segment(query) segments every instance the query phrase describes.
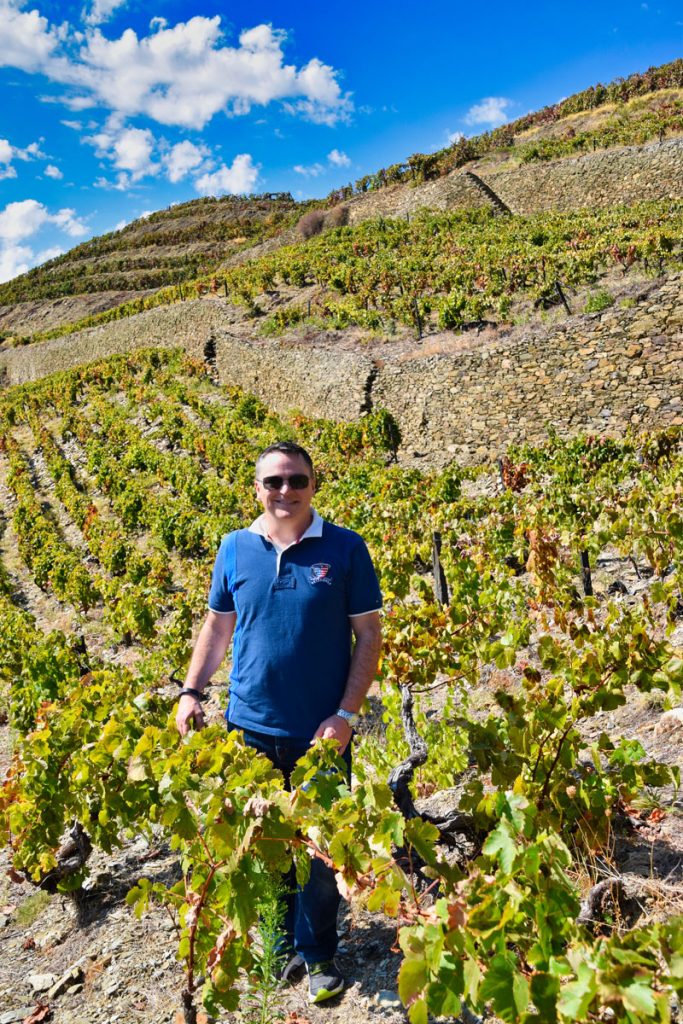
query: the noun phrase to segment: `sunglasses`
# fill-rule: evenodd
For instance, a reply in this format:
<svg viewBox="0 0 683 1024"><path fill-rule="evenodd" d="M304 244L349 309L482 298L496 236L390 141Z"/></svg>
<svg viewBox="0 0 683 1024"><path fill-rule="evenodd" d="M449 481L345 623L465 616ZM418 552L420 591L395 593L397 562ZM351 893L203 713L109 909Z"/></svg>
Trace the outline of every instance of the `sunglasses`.
<svg viewBox="0 0 683 1024"><path fill-rule="evenodd" d="M266 490L271 491L280 491L286 482L291 490L303 490L307 488L310 482L309 475L302 473L297 474L293 474L288 477L278 475L274 475L265 477L260 481Z"/></svg>

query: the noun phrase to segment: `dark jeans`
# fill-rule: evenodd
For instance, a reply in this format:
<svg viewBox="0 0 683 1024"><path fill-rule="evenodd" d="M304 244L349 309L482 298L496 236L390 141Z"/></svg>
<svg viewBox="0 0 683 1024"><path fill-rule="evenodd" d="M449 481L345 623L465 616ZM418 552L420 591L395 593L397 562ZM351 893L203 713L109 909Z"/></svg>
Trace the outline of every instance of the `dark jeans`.
<svg viewBox="0 0 683 1024"><path fill-rule="evenodd" d="M335 954L338 940L336 922L341 897L338 891L333 870L317 858L313 858L309 880L303 888L297 886L293 867L284 879L286 888L284 930L287 947L292 948L301 955L308 965L331 960ZM290 784L290 775L298 759L309 749L310 743L303 739L274 736L241 729L246 744L267 756L276 768L283 772L287 789ZM342 756L347 765L347 777L350 782L351 766L351 743ZM228 728L240 728L228 722Z"/></svg>

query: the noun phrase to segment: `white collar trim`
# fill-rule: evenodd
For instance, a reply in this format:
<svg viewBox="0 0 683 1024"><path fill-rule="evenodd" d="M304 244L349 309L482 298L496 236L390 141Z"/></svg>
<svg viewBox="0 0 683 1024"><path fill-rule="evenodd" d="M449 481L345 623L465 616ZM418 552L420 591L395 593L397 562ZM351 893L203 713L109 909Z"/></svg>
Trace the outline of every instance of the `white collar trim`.
<svg viewBox="0 0 683 1024"><path fill-rule="evenodd" d="M305 539L315 537L317 538L322 537L324 520L313 508L312 511L312 520L309 526L299 539L299 542ZM255 533L269 540L268 529L266 523L266 515L263 513L252 522L248 529L249 532ZM271 540L275 547L279 546ZM294 545L286 545L289 547Z"/></svg>

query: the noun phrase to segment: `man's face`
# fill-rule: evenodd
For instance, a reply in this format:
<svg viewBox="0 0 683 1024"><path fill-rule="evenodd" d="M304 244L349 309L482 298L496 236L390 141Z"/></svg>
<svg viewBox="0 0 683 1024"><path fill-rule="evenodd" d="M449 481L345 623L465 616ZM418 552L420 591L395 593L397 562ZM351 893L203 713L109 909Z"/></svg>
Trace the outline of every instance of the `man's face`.
<svg viewBox="0 0 683 1024"><path fill-rule="evenodd" d="M257 498L263 506L267 515L282 523L288 522L306 528L310 521L311 511L311 503L315 489L313 478L309 467L301 456L275 452L266 456L258 466L256 486ZM288 482L290 476L304 474L310 479L305 489L293 489ZM266 477L281 476L284 481L282 487L276 490L268 490L262 482Z"/></svg>

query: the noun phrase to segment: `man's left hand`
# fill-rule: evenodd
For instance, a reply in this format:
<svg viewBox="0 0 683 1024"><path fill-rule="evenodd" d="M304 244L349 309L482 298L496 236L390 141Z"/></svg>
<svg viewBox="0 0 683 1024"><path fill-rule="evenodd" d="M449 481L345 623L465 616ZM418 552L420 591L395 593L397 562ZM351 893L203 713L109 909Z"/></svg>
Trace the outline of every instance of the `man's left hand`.
<svg viewBox="0 0 683 1024"><path fill-rule="evenodd" d="M312 742L313 744L317 738L328 738L335 739L338 743L340 755L343 754L351 738L353 730L347 721L340 716L332 715L321 723L314 734Z"/></svg>

